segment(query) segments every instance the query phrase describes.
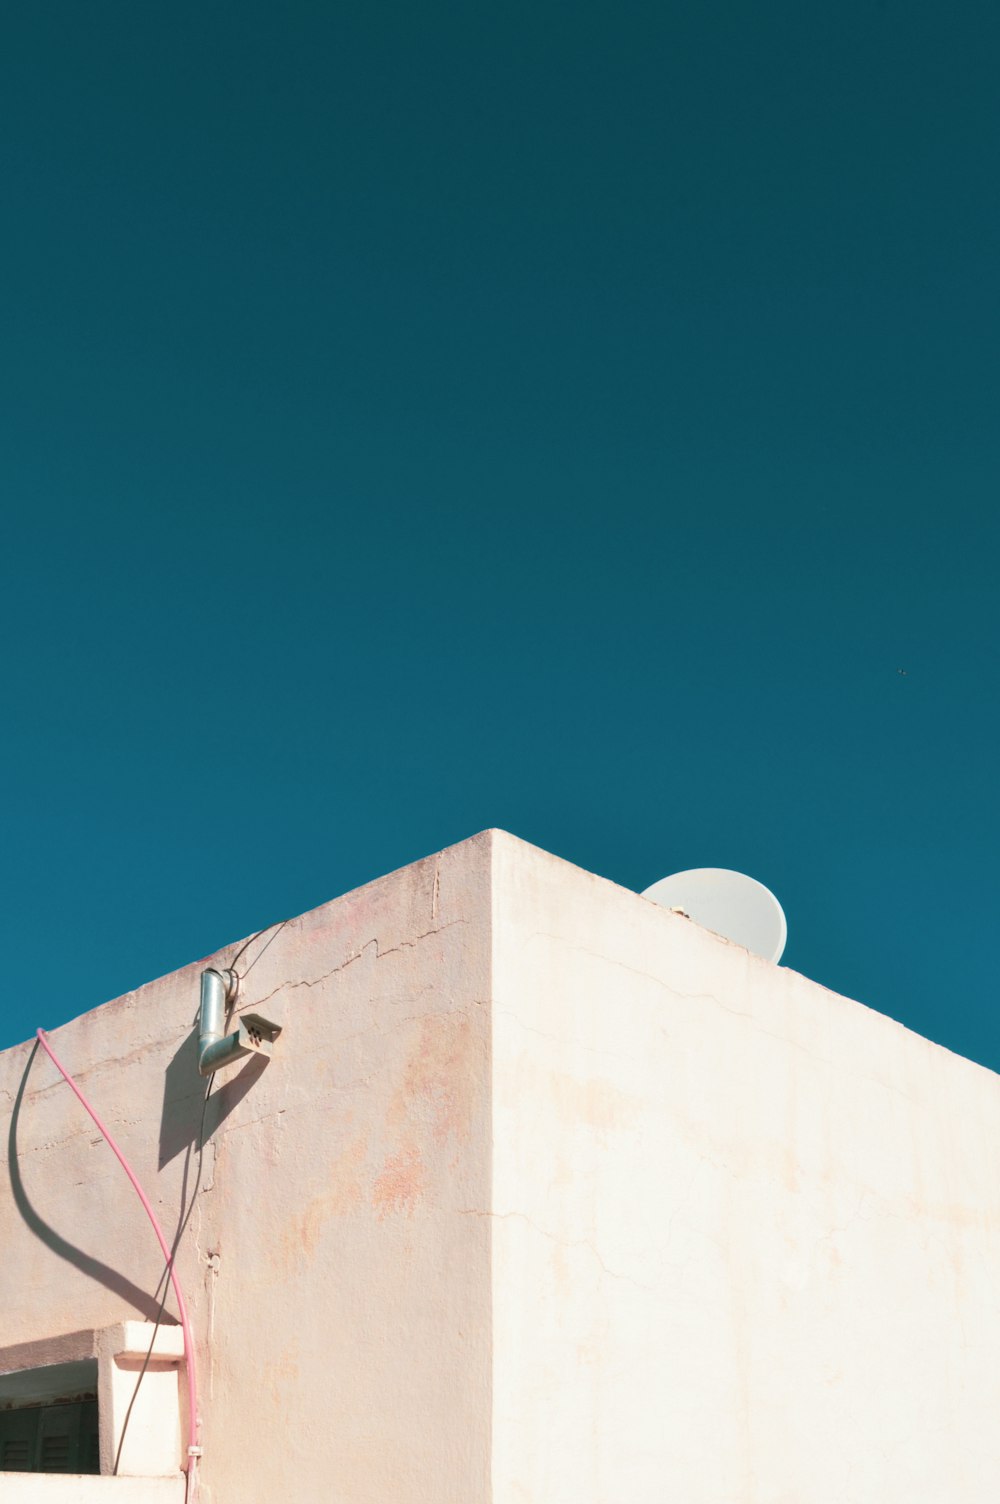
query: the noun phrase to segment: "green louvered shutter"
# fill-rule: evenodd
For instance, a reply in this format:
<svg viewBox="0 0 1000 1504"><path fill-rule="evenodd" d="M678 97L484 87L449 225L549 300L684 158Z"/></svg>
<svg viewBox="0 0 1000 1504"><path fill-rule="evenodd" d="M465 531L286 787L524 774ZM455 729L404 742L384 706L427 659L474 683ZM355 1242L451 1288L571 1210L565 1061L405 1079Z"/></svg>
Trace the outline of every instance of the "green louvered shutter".
<svg viewBox="0 0 1000 1504"><path fill-rule="evenodd" d="M76 1465L79 1453L79 1406L70 1404L43 1407L40 1413L38 1444L36 1452L36 1471L47 1472L74 1473L80 1471Z"/></svg>
<svg viewBox="0 0 1000 1504"><path fill-rule="evenodd" d="M0 1471L34 1471L39 1414L38 1408L0 1412Z"/></svg>
<svg viewBox="0 0 1000 1504"><path fill-rule="evenodd" d="M34 1471L52 1473L99 1474L99 1457L97 1407L95 1400L0 1412L0 1469L7 1471Z"/></svg>
<svg viewBox="0 0 1000 1504"><path fill-rule="evenodd" d="M88 1474L100 1474L100 1457L97 1401L82 1405L81 1436L81 1463L80 1472Z"/></svg>

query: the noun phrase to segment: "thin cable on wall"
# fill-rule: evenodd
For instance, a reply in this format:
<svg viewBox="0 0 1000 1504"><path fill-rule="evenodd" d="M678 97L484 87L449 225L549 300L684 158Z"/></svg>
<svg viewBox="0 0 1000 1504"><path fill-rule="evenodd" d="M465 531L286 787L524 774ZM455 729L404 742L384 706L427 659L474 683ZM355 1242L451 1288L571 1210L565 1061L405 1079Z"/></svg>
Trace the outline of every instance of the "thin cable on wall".
<svg viewBox="0 0 1000 1504"><path fill-rule="evenodd" d="M159 1302L152 1336L121 1426L117 1450L112 1471L113 1477L118 1475L121 1457L135 1403L153 1355L157 1334L162 1323L170 1286L170 1264L164 1266L153 1297L154 1301ZM172 1258L176 1258L177 1250L196 1203L201 1184L204 1154L204 1134L207 1109L215 1078L214 1074L209 1078L203 1101L198 1139L198 1166L194 1188L175 1235L171 1251Z"/></svg>
<svg viewBox="0 0 1000 1504"><path fill-rule="evenodd" d="M282 930L290 922L287 918L271 926L266 926L251 936L240 948L227 968L241 981L247 976ZM236 964L254 942L267 932L267 928L273 928L273 933L243 973L238 974L236 970Z"/></svg>
<svg viewBox="0 0 1000 1504"><path fill-rule="evenodd" d="M119 1161L147 1213L167 1265L177 1304L183 1336L186 1365L189 1408L188 1419L187 1474L189 1504L194 1504L197 1495L198 1461L201 1455L201 1422L199 1410L195 1352L192 1331L183 1294L174 1265L174 1259L154 1210L129 1163L110 1132L71 1075L62 1064L50 1045L43 1029L36 1030L38 1041L91 1118Z"/></svg>

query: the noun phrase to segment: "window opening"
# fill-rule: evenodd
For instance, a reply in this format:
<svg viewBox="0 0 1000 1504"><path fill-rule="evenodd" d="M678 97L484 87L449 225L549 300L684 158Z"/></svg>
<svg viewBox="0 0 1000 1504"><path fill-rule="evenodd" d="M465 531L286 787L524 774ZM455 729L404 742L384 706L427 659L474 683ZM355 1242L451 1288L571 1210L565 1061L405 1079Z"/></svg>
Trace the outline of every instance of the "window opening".
<svg viewBox="0 0 1000 1504"><path fill-rule="evenodd" d="M41 1404L0 1411L0 1471L88 1474L100 1473L97 1400L91 1396L74 1399L50 1404Z"/></svg>

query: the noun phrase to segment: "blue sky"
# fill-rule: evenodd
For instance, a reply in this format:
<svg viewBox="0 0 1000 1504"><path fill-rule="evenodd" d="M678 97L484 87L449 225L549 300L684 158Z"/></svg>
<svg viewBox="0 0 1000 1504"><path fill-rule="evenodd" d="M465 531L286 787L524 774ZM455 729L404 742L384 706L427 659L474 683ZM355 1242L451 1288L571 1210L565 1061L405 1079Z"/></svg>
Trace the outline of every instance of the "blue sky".
<svg viewBox="0 0 1000 1504"><path fill-rule="evenodd" d="M54 0L8 16L0 59L0 137L4 144L2 408L3 824L0 851L6 970L0 1044L15 1043L219 946L494 824L633 888L689 865L737 866L773 887L789 915L787 964L996 1069L1000 1064L995 998L998 485L999 13L987 3L673 4L177 5L165 10Z"/></svg>

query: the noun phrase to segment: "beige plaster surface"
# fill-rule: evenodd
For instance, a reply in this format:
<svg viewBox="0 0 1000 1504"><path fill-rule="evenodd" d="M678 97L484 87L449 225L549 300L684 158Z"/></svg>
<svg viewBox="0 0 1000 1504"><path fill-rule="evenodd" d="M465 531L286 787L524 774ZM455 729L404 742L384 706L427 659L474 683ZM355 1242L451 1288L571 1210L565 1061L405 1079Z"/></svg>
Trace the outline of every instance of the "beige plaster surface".
<svg viewBox="0 0 1000 1504"><path fill-rule="evenodd" d="M858 1004L750 955L652 903L502 837L496 845L493 1034L494 1179L493 1308L494 1353L493 1504L982 1504L998 1492L1000 1458L1000 1079Z"/></svg>
<svg viewBox="0 0 1000 1504"><path fill-rule="evenodd" d="M863 1007L737 949L643 899L498 832L488 832L300 917L246 951L240 1004L283 1025L272 1061L237 1065L216 1076L197 1153L205 1087L196 1073L198 973L233 960L235 944L55 1030L52 1043L126 1149L170 1234L189 1213L178 1261L200 1349L206 1504L326 1504L959 1504L984 1504L999 1478L1000 1080ZM161 1256L121 1169L49 1062L25 1045L0 1055L0 1102L9 1131L11 1177L0 1185L0 1349L153 1317ZM5 1498L69 1498L70 1479L4 1477Z"/></svg>

